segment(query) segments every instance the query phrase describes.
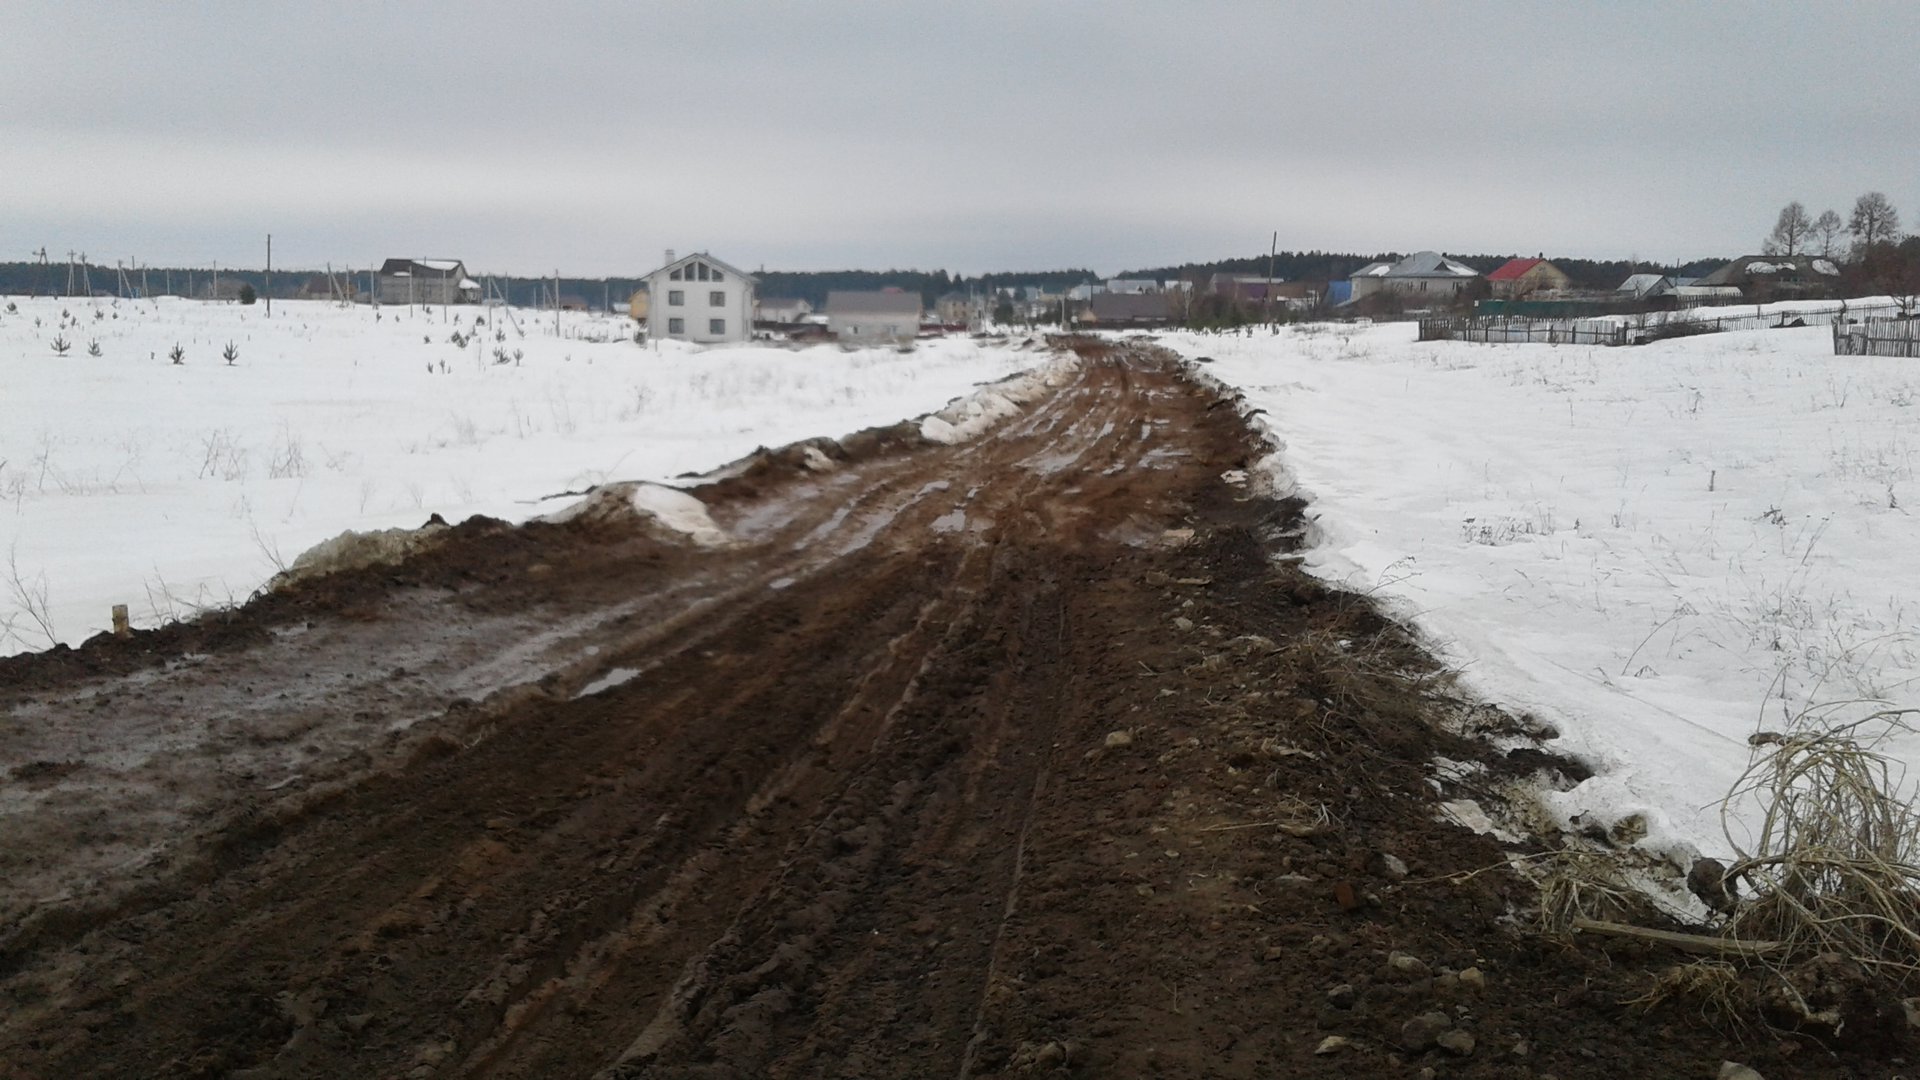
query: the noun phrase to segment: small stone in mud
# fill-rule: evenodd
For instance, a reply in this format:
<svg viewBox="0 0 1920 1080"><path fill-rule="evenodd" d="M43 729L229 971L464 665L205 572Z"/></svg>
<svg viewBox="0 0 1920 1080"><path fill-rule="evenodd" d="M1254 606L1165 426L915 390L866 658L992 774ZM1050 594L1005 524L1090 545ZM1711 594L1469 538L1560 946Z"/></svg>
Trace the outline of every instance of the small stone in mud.
<svg viewBox="0 0 1920 1080"><path fill-rule="evenodd" d="M1723 1061L1717 1074L1716 1080L1765 1080L1761 1073L1746 1065L1730 1061Z"/></svg>
<svg viewBox="0 0 1920 1080"><path fill-rule="evenodd" d="M1475 1038L1468 1032L1456 1028L1439 1033L1435 1038L1435 1043L1443 1049L1457 1056L1469 1056L1475 1048Z"/></svg>
<svg viewBox="0 0 1920 1080"><path fill-rule="evenodd" d="M1400 1042L1405 1049L1416 1052L1421 1051L1435 1044L1439 1036L1451 1028L1453 1022L1444 1012L1432 1011L1420 1015L1403 1023L1400 1034Z"/></svg>
<svg viewBox="0 0 1920 1080"><path fill-rule="evenodd" d="M1184 616L1178 616L1173 621L1175 628L1183 632L1192 630L1195 625L1192 620Z"/></svg>
<svg viewBox="0 0 1920 1080"><path fill-rule="evenodd" d="M1379 857L1386 876L1398 880L1406 878L1409 873L1409 869L1405 862L1392 854L1383 852Z"/></svg>
<svg viewBox="0 0 1920 1080"><path fill-rule="evenodd" d="M1133 744L1133 735L1127 730L1121 729L1109 732L1105 737L1104 746L1108 749L1123 749L1129 747Z"/></svg>
<svg viewBox="0 0 1920 1080"><path fill-rule="evenodd" d="M1416 956L1393 950L1388 957L1388 966L1396 973L1416 978L1425 977L1431 974L1431 970L1427 964Z"/></svg>
<svg viewBox="0 0 1920 1080"><path fill-rule="evenodd" d="M1324 1038L1314 1051L1315 1055L1328 1055L1347 1048L1352 1045L1351 1040L1342 1036L1335 1035Z"/></svg>
<svg viewBox="0 0 1920 1080"><path fill-rule="evenodd" d="M1480 990L1485 988L1486 982L1484 973L1476 967L1469 966L1458 973L1459 982L1464 986L1474 990Z"/></svg>
<svg viewBox="0 0 1920 1080"><path fill-rule="evenodd" d="M1331 988L1326 995L1328 1003L1335 1008L1348 1009L1354 1005L1357 995L1354 987L1350 984L1343 983Z"/></svg>

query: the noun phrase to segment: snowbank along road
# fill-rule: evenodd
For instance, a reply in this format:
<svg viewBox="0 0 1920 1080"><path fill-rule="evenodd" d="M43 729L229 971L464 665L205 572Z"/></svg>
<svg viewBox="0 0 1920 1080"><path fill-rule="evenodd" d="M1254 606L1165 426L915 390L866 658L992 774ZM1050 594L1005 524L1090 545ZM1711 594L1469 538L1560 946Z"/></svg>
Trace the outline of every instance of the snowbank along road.
<svg viewBox="0 0 1920 1080"><path fill-rule="evenodd" d="M403 562L310 579L221 618L1 664L0 797L0 1076L814 1077L1415 1075L1429 1058L1459 1076L1710 1075L1726 1040L1675 1016L1621 1008L1645 957L1572 950L1513 929L1528 890L1497 867L1499 844L1439 819L1430 772L1435 755L1528 774L1556 767L1546 753L1504 757L1429 720L1437 710L1507 722L1442 698L1443 682L1413 642L1360 598L1327 590L1283 557L1301 528L1301 506L1249 489L1246 471L1263 452L1229 402L1187 380L1164 351L1079 342L1080 359L1025 408L973 441L934 445L910 425L756 456L696 491L712 521L689 538L604 497L560 524L456 526ZM1807 1053L1794 1075L1851 1075L1838 1059Z"/></svg>

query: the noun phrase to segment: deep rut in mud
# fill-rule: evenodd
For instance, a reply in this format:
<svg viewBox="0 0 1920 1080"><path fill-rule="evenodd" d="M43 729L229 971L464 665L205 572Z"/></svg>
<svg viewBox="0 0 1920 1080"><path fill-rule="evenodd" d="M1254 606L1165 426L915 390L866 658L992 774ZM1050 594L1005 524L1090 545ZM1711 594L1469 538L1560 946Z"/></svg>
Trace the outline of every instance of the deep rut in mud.
<svg viewBox="0 0 1920 1080"><path fill-rule="evenodd" d="M176 646L208 661L110 655L14 667L9 702L19 715L57 717L106 695L124 710L230 710L236 685L281 687L294 671L359 673L283 706L308 726L375 726L350 752L310 744L298 785L194 794L128 823L211 822L85 895L16 906L0 940L0 1075L244 1077L948 1077L1039 1074L1225 1077L1397 1075L1708 1075L1726 1041L1709 1029L1620 1007L1632 966L1546 945L1508 925L1524 888L1503 872L1443 880L1500 862L1499 845L1435 818L1428 762L1493 755L1428 723L1418 689L1433 665L1365 601L1321 587L1280 556L1301 528L1301 506L1254 491L1241 474L1263 453L1232 410L1153 349L1083 345L1083 362L1040 400L978 441L940 448L894 433L812 471L766 459L703 492L734 546L702 551L621 521L517 529L470 527L406 567L351 573L259 608L226 638ZM1439 1007L1480 1040L1467 1055L1401 1044L1402 1023ZM44 889L70 886L52 849L28 867ZM1807 1052L1793 1075L1855 1075L1840 1061ZM1387 968L1390 949L1424 957L1425 975ZM152 766L191 776L215 766L184 756ZM1313 1053L1333 1034L1354 1040L1337 1055ZM1485 986L1446 974L1474 966Z"/></svg>

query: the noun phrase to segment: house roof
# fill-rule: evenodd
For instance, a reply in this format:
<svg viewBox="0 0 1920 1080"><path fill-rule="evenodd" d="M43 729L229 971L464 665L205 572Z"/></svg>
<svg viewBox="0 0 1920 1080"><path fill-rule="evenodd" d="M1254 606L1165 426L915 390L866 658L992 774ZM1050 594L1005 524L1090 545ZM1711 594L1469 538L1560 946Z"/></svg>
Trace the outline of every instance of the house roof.
<svg viewBox="0 0 1920 1080"><path fill-rule="evenodd" d="M1114 319L1167 318L1171 310L1168 295L1163 293L1099 293L1091 298L1091 309L1095 318L1105 320Z"/></svg>
<svg viewBox="0 0 1920 1080"><path fill-rule="evenodd" d="M379 273L386 276L406 276L415 275L435 277L459 272L464 279L465 273L462 261L455 259L434 259L388 258L382 264Z"/></svg>
<svg viewBox="0 0 1920 1080"><path fill-rule="evenodd" d="M1105 292L1093 295L1090 302L1093 318L1103 321L1114 321L1140 319L1166 319L1172 314L1169 294L1157 292L1143 293L1127 293Z"/></svg>
<svg viewBox="0 0 1920 1080"><path fill-rule="evenodd" d="M1376 276L1394 278L1441 278L1478 277L1478 272L1463 264L1432 251L1423 251L1407 256Z"/></svg>
<svg viewBox="0 0 1920 1080"><path fill-rule="evenodd" d="M757 284L758 279L752 275L745 272L706 252L702 251L691 253L659 267L643 276L649 279L681 267L696 260L701 261L732 275L750 284Z"/></svg>
<svg viewBox="0 0 1920 1080"><path fill-rule="evenodd" d="M1642 273L1629 276L1615 291L1622 292L1629 292L1636 296L1642 296L1659 287L1663 281L1668 281L1665 275L1654 273Z"/></svg>
<svg viewBox="0 0 1920 1080"><path fill-rule="evenodd" d="M1543 258L1532 258L1528 259L1516 258L1509 261L1487 275L1488 281L1507 281L1518 280L1531 270L1545 262Z"/></svg>
<svg viewBox="0 0 1920 1080"><path fill-rule="evenodd" d="M922 310L920 296L917 292L895 291L830 291L827 297L826 310L831 315L893 315L904 314L918 316Z"/></svg>
<svg viewBox="0 0 1920 1080"><path fill-rule="evenodd" d="M1826 258L1805 255L1779 256L1742 256L1699 280L1702 286L1737 285L1756 280L1815 282L1840 276L1837 264Z"/></svg>

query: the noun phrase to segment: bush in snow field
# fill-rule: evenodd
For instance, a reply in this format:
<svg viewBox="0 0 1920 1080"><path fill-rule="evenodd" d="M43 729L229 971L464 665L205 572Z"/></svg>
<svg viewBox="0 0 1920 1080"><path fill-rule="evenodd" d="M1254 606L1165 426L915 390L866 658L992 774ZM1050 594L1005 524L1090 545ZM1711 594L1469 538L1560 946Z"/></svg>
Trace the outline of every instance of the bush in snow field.
<svg viewBox="0 0 1920 1080"><path fill-rule="evenodd" d="M238 299L240 304L245 305L252 305L256 303L257 299L257 294L254 288L249 284L243 284L238 293Z"/></svg>

